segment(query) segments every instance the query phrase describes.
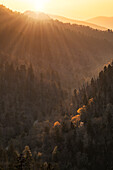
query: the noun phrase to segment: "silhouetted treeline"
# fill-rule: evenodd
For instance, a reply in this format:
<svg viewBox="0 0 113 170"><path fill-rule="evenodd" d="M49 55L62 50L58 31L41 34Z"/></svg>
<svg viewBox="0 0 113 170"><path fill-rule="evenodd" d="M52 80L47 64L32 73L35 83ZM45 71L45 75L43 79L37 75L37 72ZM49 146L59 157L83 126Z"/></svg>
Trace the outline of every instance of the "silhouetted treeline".
<svg viewBox="0 0 113 170"><path fill-rule="evenodd" d="M54 113L57 108L62 102L63 98L65 98L66 94L67 93L62 90L59 80L58 82L58 74L53 72L49 72L44 74L40 73L40 77L38 78L35 77L33 69L31 63L27 66L23 64L15 67L12 63L4 62L0 62L0 144L6 147L12 138L14 138L25 133L28 134L32 126L35 121L43 121L47 119L51 116L54 120L55 116ZM45 79L44 76L50 76L48 83Z"/></svg>
<svg viewBox="0 0 113 170"><path fill-rule="evenodd" d="M113 51L113 46L112 33L107 32L103 32L86 27L77 26L77 25L64 24L58 21L48 20L47 22L43 22L30 19L22 14L13 12L5 8L0 6L0 169L3 170L51 170L102 170L113 170L113 82L113 63L105 66L103 71L100 72L98 78L92 78L90 83L84 84L81 89L81 83L89 79L92 74L97 73L101 66L110 58ZM72 93L68 94L74 86L79 88L74 90L74 94L71 98Z"/></svg>
<svg viewBox="0 0 113 170"><path fill-rule="evenodd" d="M51 67L54 71L58 72L61 82L64 88L72 89L75 88L79 88L83 83L88 81L93 76L98 74L98 70L101 70L104 64L108 62L112 59L113 49L113 34L106 31L95 30L91 28L74 24L73 25L69 24L65 24L61 22L50 19L44 20L38 20L30 18L25 15L21 13L14 12L9 10L4 7L0 6L0 51L4 52L5 54L9 54L9 61L11 61L21 63L21 61L27 62L32 64L34 68L34 72L39 76L39 70L44 71Z"/></svg>
<svg viewBox="0 0 113 170"><path fill-rule="evenodd" d="M90 84L85 86L78 91L76 90L74 91L74 95L72 99L73 103L71 104L70 109L75 108L73 114L68 112L63 115L54 123L48 120L39 122L40 121L35 121L31 128L27 121L27 125L29 126L29 132L27 135L25 131L25 133L17 137L10 140L9 145L5 148L1 147L1 151L2 155L0 164L1 168L8 167L5 169L10 169L11 166L13 170L14 169L31 169L29 170L38 169L42 170L44 169L49 170L53 169L72 170L96 170L94 169L112 170L113 166L113 102L112 93L113 87L113 64L104 67L104 70L99 73L99 77L96 79L92 79ZM18 122L23 122L23 118ZM33 115L31 113L31 118Z"/></svg>

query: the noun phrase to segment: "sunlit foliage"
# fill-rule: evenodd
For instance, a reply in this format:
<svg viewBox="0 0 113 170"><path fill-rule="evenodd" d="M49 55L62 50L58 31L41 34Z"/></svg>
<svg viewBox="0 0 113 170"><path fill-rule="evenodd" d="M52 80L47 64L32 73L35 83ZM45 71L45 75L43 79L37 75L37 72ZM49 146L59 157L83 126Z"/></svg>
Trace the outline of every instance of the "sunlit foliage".
<svg viewBox="0 0 113 170"><path fill-rule="evenodd" d="M58 127L62 125L59 123L61 122L57 121L54 123L54 127Z"/></svg>
<svg viewBox="0 0 113 170"><path fill-rule="evenodd" d="M83 107L79 108L77 111L78 114L80 114L85 111L86 111L86 106L84 104Z"/></svg>

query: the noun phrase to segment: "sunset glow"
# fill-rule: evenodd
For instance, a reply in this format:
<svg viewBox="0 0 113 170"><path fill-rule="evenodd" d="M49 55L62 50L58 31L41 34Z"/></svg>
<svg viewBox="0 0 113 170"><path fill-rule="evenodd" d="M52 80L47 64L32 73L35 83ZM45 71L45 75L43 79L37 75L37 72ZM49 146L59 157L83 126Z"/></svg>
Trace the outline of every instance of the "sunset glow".
<svg viewBox="0 0 113 170"><path fill-rule="evenodd" d="M38 11L42 11L46 13L48 13L60 15L65 16L70 18L83 19L87 19L92 17L101 16L113 16L113 11L112 9L113 5L113 1L111 0L90 0L65 0L67 1L63 0L0 0L0 4L2 4L13 10L23 12L27 10Z"/></svg>
<svg viewBox="0 0 113 170"><path fill-rule="evenodd" d="M37 11L43 11L46 5L49 0L34 0L34 2L31 0L30 0L32 5L33 2L34 4L34 6Z"/></svg>
<svg viewBox="0 0 113 170"><path fill-rule="evenodd" d="M113 0L0 0L0 170L113 170Z"/></svg>

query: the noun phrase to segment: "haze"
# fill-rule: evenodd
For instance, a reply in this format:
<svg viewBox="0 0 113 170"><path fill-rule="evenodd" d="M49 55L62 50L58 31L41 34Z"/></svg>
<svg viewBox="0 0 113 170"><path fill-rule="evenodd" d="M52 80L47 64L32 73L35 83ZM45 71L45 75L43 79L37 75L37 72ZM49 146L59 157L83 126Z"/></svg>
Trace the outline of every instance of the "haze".
<svg viewBox="0 0 113 170"><path fill-rule="evenodd" d="M40 11L42 11L46 13L50 13L64 16L72 18L81 19L85 19L83 20L97 16L113 16L113 9L112 11L113 1L111 0L42 0L44 1L36 0L0 0L0 4L2 4L13 10L17 10L18 11L23 12L27 10Z"/></svg>
<svg viewBox="0 0 113 170"><path fill-rule="evenodd" d="M0 15L0 170L113 170L113 12L110 11L113 6L113 2L109 1L95 0L32 0L0 0Z"/></svg>

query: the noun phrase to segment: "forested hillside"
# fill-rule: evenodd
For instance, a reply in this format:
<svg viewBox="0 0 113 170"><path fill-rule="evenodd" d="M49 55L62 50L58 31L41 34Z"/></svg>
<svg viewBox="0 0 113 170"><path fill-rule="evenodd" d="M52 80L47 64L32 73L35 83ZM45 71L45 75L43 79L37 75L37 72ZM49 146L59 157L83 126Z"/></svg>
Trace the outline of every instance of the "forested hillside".
<svg viewBox="0 0 113 170"><path fill-rule="evenodd" d="M105 66L103 72L101 68L113 58L113 33L110 31L101 31L93 29L89 27L67 24L49 19L44 16L40 20L26 16L21 13L14 12L0 5L0 170L97 170L113 170L113 82L113 62Z"/></svg>
<svg viewBox="0 0 113 170"><path fill-rule="evenodd" d="M0 144L2 144L6 147L11 139L25 132L28 133L31 127L35 121L42 121L46 120L51 117L54 121L56 115L54 113L58 107L62 104L62 100L66 97L66 92L63 91L60 86L58 74L53 72L48 72L48 76L50 76L51 81L46 81L44 78L45 74L44 76L41 72L39 80L37 79L35 75L31 64L26 66L26 65L15 66L11 63L5 62L5 57L3 62L2 60L0 63L0 133L1 135Z"/></svg>
<svg viewBox="0 0 113 170"><path fill-rule="evenodd" d="M49 14L47 14L40 12L29 11L25 11L24 14L28 16L39 20L41 19L45 20L43 19L50 19L48 20L52 19L60 21L64 23L76 24L90 27L94 29L103 30L101 31L106 31L107 30L107 26L106 28L104 27L102 27L98 25L92 24L88 22L76 20L68 18L61 16Z"/></svg>
<svg viewBox="0 0 113 170"><path fill-rule="evenodd" d="M29 169L31 170L35 169L46 170L58 169L65 170L71 169L82 170L96 170L94 169L112 170L113 166L113 113L113 95L112 97L113 89L113 63L104 68L104 70L99 73L99 77L96 79L91 78L91 83L84 86L78 91L75 88L74 93L70 107L70 111L65 112L64 113L62 109L60 112L61 116L57 118L56 116L56 121L51 121L51 114L50 119L38 121L35 114L34 109L37 105L37 99L43 99L43 94L41 98L37 97L38 94L36 93L35 88L31 88L36 85L33 73L32 67L30 65L26 70L24 65L19 68L14 69L12 65L4 65L3 69L1 69L0 74L2 75L0 81L0 92L1 96L0 103L4 97L5 101L0 107L1 113L0 111L1 118L0 123L0 142L1 146L0 169L21 169L25 170ZM59 96L56 96L54 103L59 101ZM23 90L24 88L24 93L18 93L18 90ZM26 89L25 91L24 86L27 82ZM29 93L32 98L31 98L29 102ZM37 90L41 86L37 85ZM32 125L32 120L37 120L33 123ZM6 92L3 90L5 85ZM14 84L13 80L16 79L15 84ZM11 101L13 101L13 106L11 102ZM43 102L44 105L47 102ZM48 88L52 86L49 85ZM57 92L58 95L59 88ZM5 146L6 142L8 144ZM20 110L16 109L19 108ZM52 99L52 93L51 96Z"/></svg>
<svg viewBox="0 0 113 170"><path fill-rule="evenodd" d="M74 87L78 88L84 82L88 80L99 72L105 63L106 63L112 59L113 51L113 35L111 32L94 30L94 29L88 27L82 26L77 25L65 24L61 22L50 19L40 20L30 18L20 13L13 12L9 10L2 6L0 6L0 51L5 54L9 55L9 59L13 62L23 63L31 63L37 76L39 76L38 72L39 73L48 71L46 70L51 68L59 74L61 82L64 88L73 89Z"/></svg>

